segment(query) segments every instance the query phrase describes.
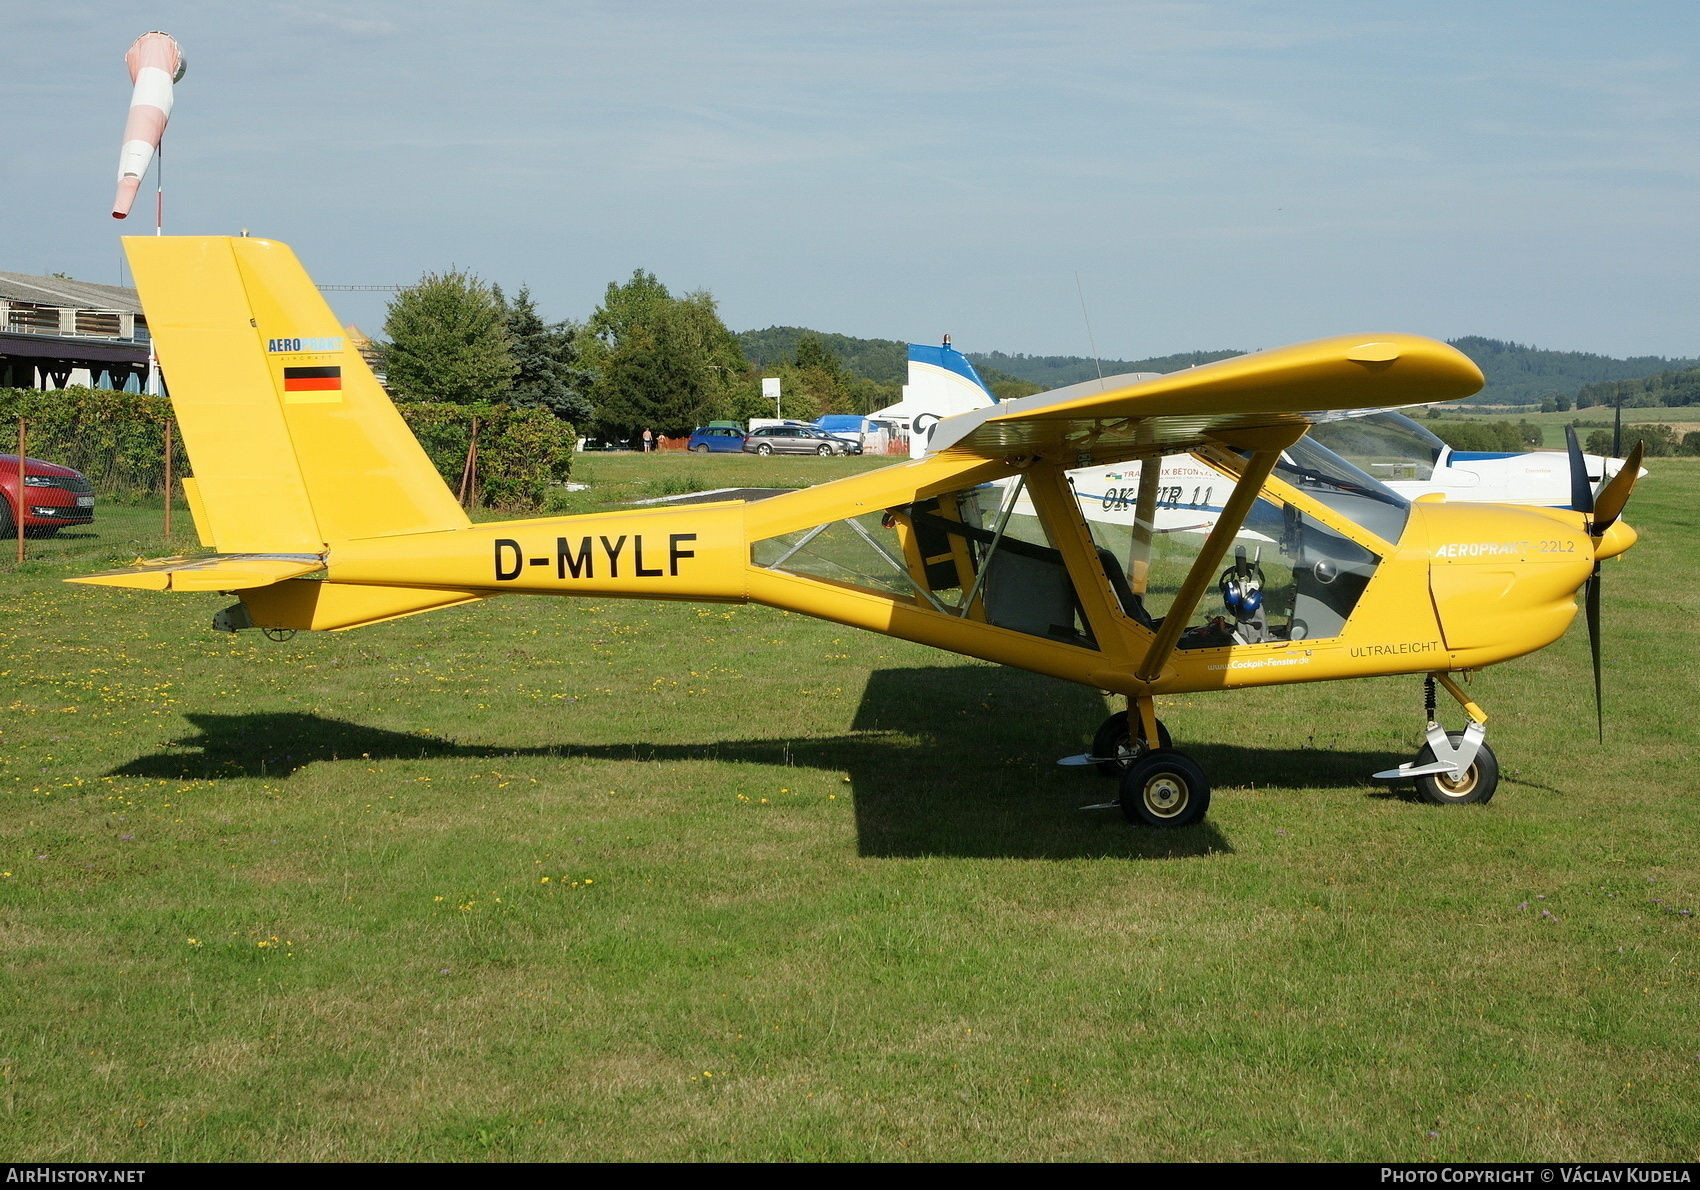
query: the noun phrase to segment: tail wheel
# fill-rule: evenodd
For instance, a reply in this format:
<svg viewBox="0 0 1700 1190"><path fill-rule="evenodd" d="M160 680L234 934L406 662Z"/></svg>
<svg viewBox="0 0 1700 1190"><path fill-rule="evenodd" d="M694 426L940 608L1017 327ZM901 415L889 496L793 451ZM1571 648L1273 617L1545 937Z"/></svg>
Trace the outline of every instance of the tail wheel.
<svg viewBox="0 0 1700 1190"><path fill-rule="evenodd" d="M1094 737L1091 755L1101 759L1096 766L1098 773L1105 778L1120 778L1132 760L1149 750L1149 743L1144 740L1142 726L1130 731L1130 718L1126 711L1109 716L1098 729ZM1173 745L1166 725L1158 720L1158 747L1168 749ZM1136 716L1132 721L1137 725L1138 721Z"/></svg>
<svg viewBox="0 0 1700 1190"><path fill-rule="evenodd" d="M1159 828L1176 828L1192 825L1204 819L1210 800L1210 784L1201 767L1184 753L1162 748L1147 752L1130 763L1121 781L1120 806L1129 823Z"/></svg>
<svg viewBox="0 0 1700 1190"><path fill-rule="evenodd" d="M1446 774L1426 774L1416 777L1415 784L1419 795L1428 803L1441 805L1484 804L1492 798L1499 780L1499 767L1492 751L1484 741L1479 747L1474 761L1460 777L1453 777ZM1432 764L1436 759L1431 748L1425 744L1416 757L1416 765ZM1463 732L1448 732L1448 739L1455 746L1463 740Z"/></svg>
<svg viewBox="0 0 1700 1190"><path fill-rule="evenodd" d="M766 443L762 443L756 447L756 453L761 456L770 456L772 453L772 446Z"/></svg>

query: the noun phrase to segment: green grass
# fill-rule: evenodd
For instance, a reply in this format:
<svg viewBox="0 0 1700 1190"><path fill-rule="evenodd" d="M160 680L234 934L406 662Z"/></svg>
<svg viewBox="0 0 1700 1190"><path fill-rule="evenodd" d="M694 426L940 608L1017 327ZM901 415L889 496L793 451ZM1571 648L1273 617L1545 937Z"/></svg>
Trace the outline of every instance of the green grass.
<svg viewBox="0 0 1700 1190"><path fill-rule="evenodd" d="M551 501L552 511L567 513L596 511L614 503L732 487L796 488L808 486L889 465L902 460L881 456L822 458L807 456L772 456L765 458L749 454L718 454L606 452L576 456L571 478L591 485L590 492L558 493Z"/></svg>
<svg viewBox="0 0 1700 1190"><path fill-rule="evenodd" d="M274 642L206 629L224 598L64 586L63 576L165 550L156 509L104 507L94 532L41 543L4 580L4 729L0 793L0 1144L13 1160L618 1159L1694 1159L1700 1155L1700 1028L1696 1028L1697 910L1695 547L1700 461L1658 458L1629 512L1644 540L1606 573L1607 743L1596 743L1582 627L1551 649L1476 678L1506 779L1489 807L1429 808L1366 779L1416 749L1421 687L1413 677L1165 699L1160 713L1218 784L1208 824L1178 833L1132 830L1113 812L1079 810L1111 789L1052 761L1080 749L1106 708L1094 692L766 609L508 597L359 631ZM855 462L623 457L582 461L579 508L660 484L809 483Z"/></svg>
<svg viewBox="0 0 1700 1190"><path fill-rule="evenodd" d="M1485 413L1472 409L1468 412L1448 410L1446 419L1456 421L1527 421L1542 428L1543 448L1560 449L1567 445L1563 427L1577 419L1596 424L1578 431L1580 439L1585 442L1589 433L1603 425L1609 429L1613 423L1614 411L1610 406L1595 406L1587 409L1548 413L1537 412L1491 411ZM1687 432L1700 429L1700 406L1686 407L1647 407L1627 408L1623 409L1623 421L1626 431L1633 425L1659 423L1670 425L1679 438Z"/></svg>

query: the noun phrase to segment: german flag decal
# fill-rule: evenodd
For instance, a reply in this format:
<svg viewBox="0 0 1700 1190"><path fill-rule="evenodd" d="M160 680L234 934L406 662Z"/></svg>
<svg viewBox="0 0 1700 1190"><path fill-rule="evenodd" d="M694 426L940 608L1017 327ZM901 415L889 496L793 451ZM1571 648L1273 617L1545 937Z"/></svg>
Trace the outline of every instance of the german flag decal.
<svg viewBox="0 0 1700 1190"><path fill-rule="evenodd" d="M284 392L341 391L341 366L319 366L315 367L284 367L283 372Z"/></svg>

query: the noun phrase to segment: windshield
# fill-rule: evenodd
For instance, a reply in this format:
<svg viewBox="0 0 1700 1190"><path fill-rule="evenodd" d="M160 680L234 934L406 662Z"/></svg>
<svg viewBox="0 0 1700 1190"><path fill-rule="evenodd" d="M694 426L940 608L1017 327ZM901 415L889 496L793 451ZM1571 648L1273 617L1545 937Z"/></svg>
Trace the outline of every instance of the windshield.
<svg viewBox="0 0 1700 1190"><path fill-rule="evenodd" d="M1433 433L1405 415L1392 412L1381 413L1321 423L1312 427L1309 437L1371 475L1383 480L1407 480L1428 481L1445 444Z"/></svg>
<svg viewBox="0 0 1700 1190"><path fill-rule="evenodd" d="M1307 436L1285 450L1275 469L1275 476L1389 543L1396 543L1403 531L1409 512L1409 502L1373 477Z"/></svg>

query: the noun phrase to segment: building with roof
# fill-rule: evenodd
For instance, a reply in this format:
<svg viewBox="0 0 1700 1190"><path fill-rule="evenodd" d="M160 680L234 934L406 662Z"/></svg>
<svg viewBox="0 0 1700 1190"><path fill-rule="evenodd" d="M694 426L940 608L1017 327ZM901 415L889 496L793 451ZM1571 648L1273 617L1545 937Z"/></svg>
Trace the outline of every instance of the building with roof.
<svg viewBox="0 0 1700 1190"><path fill-rule="evenodd" d="M75 384L138 391L145 388L149 367L149 332L135 289L52 277L0 271L0 386L51 389Z"/></svg>

